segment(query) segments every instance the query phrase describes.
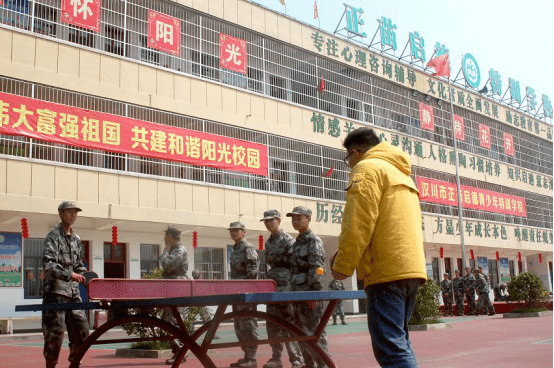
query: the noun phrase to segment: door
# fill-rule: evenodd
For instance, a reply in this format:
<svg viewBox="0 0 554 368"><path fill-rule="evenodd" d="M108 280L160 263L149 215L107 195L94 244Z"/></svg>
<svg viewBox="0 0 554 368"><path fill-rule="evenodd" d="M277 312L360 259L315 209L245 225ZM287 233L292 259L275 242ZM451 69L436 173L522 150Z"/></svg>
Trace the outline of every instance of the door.
<svg viewBox="0 0 554 368"><path fill-rule="evenodd" d="M114 245L110 242L104 242L104 278L126 278L126 243L119 243L116 245Z"/></svg>

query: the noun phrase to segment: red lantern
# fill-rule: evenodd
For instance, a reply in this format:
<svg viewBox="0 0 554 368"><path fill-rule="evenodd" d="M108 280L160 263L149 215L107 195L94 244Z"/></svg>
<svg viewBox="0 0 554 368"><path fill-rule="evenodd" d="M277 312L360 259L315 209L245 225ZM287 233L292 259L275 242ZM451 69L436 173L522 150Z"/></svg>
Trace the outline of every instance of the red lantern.
<svg viewBox="0 0 554 368"><path fill-rule="evenodd" d="M193 231L193 248L196 249L198 245L198 236L197 231Z"/></svg>
<svg viewBox="0 0 554 368"><path fill-rule="evenodd" d="M521 256L521 252L518 252L518 262L522 262L522 261L521 258L522 260Z"/></svg>
<svg viewBox="0 0 554 368"><path fill-rule="evenodd" d="M263 250L264 241L263 239L263 235L260 235L259 238L259 249L260 251Z"/></svg>
<svg viewBox="0 0 554 368"><path fill-rule="evenodd" d="M539 263L542 263L542 254L540 254L538 255L539 259Z"/></svg>
<svg viewBox="0 0 554 368"><path fill-rule="evenodd" d="M473 250L471 248L470 251L470 255L472 260L474 260L475 259Z"/></svg>
<svg viewBox="0 0 554 368"><path fill-rule="evenodd" d="M112 243L114 246L118 244L118 230L117 226L112 226Z"/></svg>
<svg viewBox="0 0 554 368"><path fill-rule="evenodd" d="M499 261L500 260L499 253L497 250L495 254L496 254L496 260Z"/></svg>
<svg viewBox="0 0 554 368"><path fill-rule="evenodd" d="M444 258L444 251L443 247L440 247L440 257L441 259Z"/></svg>
<svg viewBox="0 0 554 368"><path fill-rule="evenodd" d="M29 236L27 220L26 218L22 218L21 221L22 233L22 237L24 238L28 238Z"/></svg>

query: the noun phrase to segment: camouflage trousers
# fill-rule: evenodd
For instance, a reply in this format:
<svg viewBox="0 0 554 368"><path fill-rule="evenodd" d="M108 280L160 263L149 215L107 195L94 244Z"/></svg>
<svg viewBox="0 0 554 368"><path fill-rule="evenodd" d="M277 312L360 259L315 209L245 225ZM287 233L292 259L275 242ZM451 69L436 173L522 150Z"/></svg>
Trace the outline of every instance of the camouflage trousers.
<svg viewBox="0 0 554 368"><path fill-rule="evenodd" d="M464 294L462 293L456 293L454 294L455 298L455 301L456 305L457 315L463 315L464 313L464 301L463 303L464 298Z"/></svg>
<svg viewBox="0 0 554 368"><path fill-rule="evenodd" d="M62 311L48 310L42 312L42 328L44 339L44 348L43 352L47 365L53 365L57 364L63 341L64 335L64 323L68 332L70 354L68 360L71 362L77 350L83 342L89 335L89 325L84 310ZM43 304L76 303L82 302L81 298L78 296L72 298L58 294L50 293L45 293L43 297Z"/></svg>
<svg viewBox="0 0 554 368"><path fill-rule="evenodd" d="M475 312L475 290L470 290L472 291L466 292L466 299L468 304L469 314L474 314Z"/></svg>
<svg viewBox="0 0 554 368"><path fill-rule="evenodd" d="M178 323L177 319L171 309L172 308L164 308L163 310L162 319L165 321L170 323L179 329L180 329L179 323ZM172 352L174 355L180 350L183 345L181 341L177 339L173 339L171 342ZM185 314L187 308L181 307L177 307L178 311L182 319Z"/></svg>
<svg viewBox="0 0 554 368"><path fill-rule="evenodd" d="M334 323L336 323L337 317L338 314L340 318L344 323L345 317L343 306L343 300L339 300L338 304L337 305L332 314L333 322Z"/></svg>
<svg viewBox="0 0 554 368"><path fill-rule="evenodd" d="M295 305L295 318L297 325L303 329L308 334L313 334L316 328L320 322L322 317L323 303L318 300L315 310L310 310L306 302L300 302ZM300 342L299 344L304 360L304 367L309 368L324 368L326 365L323 360L310 348L308 344L304 342ZM325 352L328 352L326 334L324 330L318 343Z"/></svg>
<svg viewBox="0 0 554 368"><path fill-rule="evenodd" d="M450 293L448 296L443 296L444 310L445 314L453 314L453 308L452 297Z"/></svg>
<svg viewBox="0 0 554 368"><path fill-rule="evenodd" d="M258 327L257 322L255 318L243 318L239 319L234 319L234 326L236 335L239 342L255 341L259 340ZM241 346L241 347L245 354L244 358L249 360L252 359L256 359L257 345L252 346ZM255 310L255 306L249 305L238 305L233 307L233 312L238 312L248 310Z"/></svg>
<svg viewBox="0 0 554 368"><path fill-rule="evenodd" d="M476 308L477 313L479 313L483 307L484 305L485 311L485 312L492 313L490 314L495 313L495 310L493 305L490 299L489 293L479 293L479 297Z"/></svg>
<svg viewBox="0 0 554 368"><path fill-rule="evenodd" d="M278 316L289 322L294 323L294 305L289 303L290 304L267 304L267 313ZM302 357L298 343L299 342L289 342L284 343L289 357L289 361L294 365L295 363L302 364ZM270 339L282 337L288 337L291 335L287 330L283 329L277 325L268 321L266 325L268 337ZM272 352L272 359L280 361L283 349L283 343L277 343L275 344L271 344Z"/></svg>

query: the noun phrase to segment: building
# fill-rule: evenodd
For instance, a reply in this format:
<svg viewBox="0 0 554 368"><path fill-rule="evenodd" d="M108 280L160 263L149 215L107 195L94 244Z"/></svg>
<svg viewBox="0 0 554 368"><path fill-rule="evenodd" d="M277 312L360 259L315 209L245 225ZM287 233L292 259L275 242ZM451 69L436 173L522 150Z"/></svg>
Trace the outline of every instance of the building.
<svg viewBox="0 0 554 368"><path fill-rule="evenodd" d="M297 205L306 205L313 210L312 228L323 239L328 257L337 247L348 175L341 142L349 131L361 126L373 126L385 139L412 155L413 176L421 191L426 256L429 276L439 280L442 272L462 267L460 230L464 230L467 263L485 265L494 284L528 269L538 274L552 291L552 160L552 107L543 97L545 114L513 108L511 103L454 83L452 90L459 151L458 156L464 206L464 226L459 230L453 141L447 81L422 70L414 53L409 60L378 53L353 41L315 28L245 0L181 0L176 2L145 0L86 2L80 9L76 2L56 0L4 0L0 8L0 135L0 228L3 260L0 317L23 317L14 312L14 305L37 303L40 293L43 236L58 223L57 205L63 200L75 200L83 209L75 229L82 237L89 268L105 278L139 278L156 267L163 247L163 231L169 223L180 225L189 254L190 270L199 269L205 279L228 278L229 223L241 219L248 227L247 239L256 246L269 235L259 220L266 209L275 208L285 214ZM22 218L26 220L29 236L21 242ZM357 302L346 306L354 314L361 309ZM295 234L289 221L283 220L285 231ZM193 235L197 236L198 247L193 250ZM117 242L111 237L115 225ZM355 280L346 288L357 288Z"/></svg>

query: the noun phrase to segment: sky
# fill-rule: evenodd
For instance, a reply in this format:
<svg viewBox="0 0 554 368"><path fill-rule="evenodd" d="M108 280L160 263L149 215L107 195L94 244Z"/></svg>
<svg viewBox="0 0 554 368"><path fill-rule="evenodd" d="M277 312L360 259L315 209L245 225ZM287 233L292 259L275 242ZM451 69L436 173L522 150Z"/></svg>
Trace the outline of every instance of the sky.
<svg viewBox="0 0 554 368"><path fill-rule="evenodd" d="M554 102L554 0L529 0L525 1L507 0L467 0L463 1L431 0L382 0L378 1L362 0L317 0L321 29L332 34L338 25L345 8L344 3L363 9L362 18L365 22L361 30L367 34L366 44L370 42L378 26L377 19L383 16L390 18L396 26L397 48L396 56L400 55L409 39L409 33L416 31L425 39L425 50L427 62L432 55L435 43L440 42L450 50L452 77L459 71L463 54L470 53L475 57L480 70L482 87L487 80L490 68L500 72L503 94L508 87L508 77L520 82L521 97L524 98L526 86L534 88L539 107L543 93ZM280 0L251 0L268 8L287 15L311 25L319 27L318 20L314 19L314 0L285 0L286 6L281 5Z"/></svg>

